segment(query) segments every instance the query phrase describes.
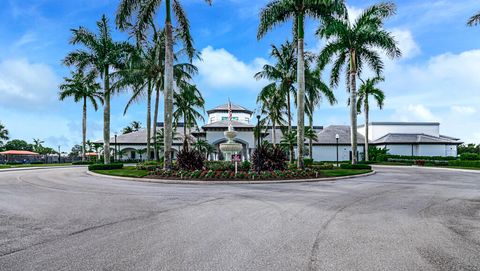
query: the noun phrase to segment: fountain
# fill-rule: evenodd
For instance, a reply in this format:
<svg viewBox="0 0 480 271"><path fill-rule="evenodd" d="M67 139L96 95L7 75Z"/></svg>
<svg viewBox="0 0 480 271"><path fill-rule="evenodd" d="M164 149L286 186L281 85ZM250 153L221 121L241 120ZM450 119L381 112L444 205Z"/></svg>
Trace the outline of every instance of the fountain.
<svg viewBox="0 0 480 271"><path fill-rule="evenodd" d="M229 123L228 130L224 132L225 137L227 138L227 142L225 143L221 143L220 145L220 149L224 155L226 160L228 161L229 157L230 157L234 154L236 154L243 149L242 144L234 142L234 139L238 133L233 129L232 124L230 119Z"/></svg>

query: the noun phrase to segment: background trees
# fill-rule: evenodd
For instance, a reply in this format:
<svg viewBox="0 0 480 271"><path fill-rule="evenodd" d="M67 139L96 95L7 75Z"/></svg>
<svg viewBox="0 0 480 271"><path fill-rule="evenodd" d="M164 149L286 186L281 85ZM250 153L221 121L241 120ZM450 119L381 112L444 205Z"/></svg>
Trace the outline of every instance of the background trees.
<svg viewBox="0 0 480 271"><path fill-rule="evenodd" d="M394 14L396 9L394 3L382 3L368 8L351 24L348 13L340 17L326 17L322 18L322 24L316 33L321 37L329 40L319 57L319 68L323 69L328 63L333 62L333 66L330 79L332 87L338 87L343 68L347 71L347 89L350 93L351 144L352 146L352 164L357 163L357 89L356 84L357 78L364 70L366 65L372 69L378 77L381 75L384 65L378 51L383 51L391 58L400 57L401 53L394 38L391 33L383 29L384 20Z"/></svg>
<svg viewBox="0 0 480 271"><path fill-rule="evenodd" d="M79 70L75 72L71 72L71 78L64 77L64 83L60 85L59 99L62 101L68 97L73 97L75 102L82 102L83 109L82 114L82 161L85 161L86 145L87 123L87 102L90 102L95 111L99 110L97 101L103 103L103 96L101 91L100 93L101 86L96 81L96 77L95 73L92 73L85 75L83 71Z"/></svg>
<svg viewBox="0 0 480 271"><path fill-rule="evenodd" d="M9 132L6 128L1 122L0 124L0 147L2 147L2 146L4 142L2 141L7 140L9 139Z"/></svg>

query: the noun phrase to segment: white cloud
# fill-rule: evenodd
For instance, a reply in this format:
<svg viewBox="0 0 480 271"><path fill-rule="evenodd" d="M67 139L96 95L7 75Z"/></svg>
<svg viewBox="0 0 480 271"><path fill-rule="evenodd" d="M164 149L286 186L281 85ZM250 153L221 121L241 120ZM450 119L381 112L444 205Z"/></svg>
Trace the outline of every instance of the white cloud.
<svg viewBox="0 0 480 271"><path fill-rule="evenodd" d="M24 59L13 59L0 62L0 92L1 96L0 103L1 106L10 108L31 110L37 108L46 108L52 102L57 100L58 82L57 76L49 66L41 63L31 63Z"/></svg>
<svg viewBox="0 0 480 271"><path fill-rule="evenodd" d="M30 33L25 33L20 39L13 44L13 47L19 47L33 42L37 40L37 38L35 34L28 32Z"/></svg>
<svg viewBox="0 0 480 271"><path fill-rule="evenodd" d="M362 8L358 8L353 6L347 5L347 9L349 17L349 21L353 23L358 17L362 14L363 10Z"/></svg>
<svg viewBox="0 0 480 271"><path fill-rule="evenodd" d="M411 58L417 56L421 52L420 48L416 42L415 41L412 34L409 30L401 29L392 29L392 34L395 38L402 53L402 58Z"/></svg>
<svg viewBox="0 0 480 271"><path fill-rule="evenodd" d="M453 105L455 106L451 106L451 110L453 113L467 115L471 115L477 112L477 111L474 107L470 106L463 106Z"/></svg>
<svg viewBox="0 0 480 271"><path fill-rule="evenodd" d="M225 49L215 49L209 46L202 50L201 55L203 61L196 61L194 64L199 68L199 82L206 88L205 91L214 90L229 90L233 88L257 91L267 83L263 80L257 81L254 78L254 74L261 70L262 66L267 63L267 60L260 58L256 58L250 63L246 63L238 59Z"/></svg>

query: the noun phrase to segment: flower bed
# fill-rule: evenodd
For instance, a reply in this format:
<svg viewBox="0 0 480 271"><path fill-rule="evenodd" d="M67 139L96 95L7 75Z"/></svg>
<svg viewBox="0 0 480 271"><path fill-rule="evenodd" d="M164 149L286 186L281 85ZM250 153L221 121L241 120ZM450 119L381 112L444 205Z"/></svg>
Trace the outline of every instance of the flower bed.
<svg viewBox="0 0 480 271"><path fill-rule="evenodd" d="M212 170L200 170L188 171L184 170L172 171L156 170L150 172L149 177L153 178L166 179L202 180L207 181L217 181L240 180L275 180L298 179L306 179L321 178L325 177L321 170L287 170L261 171L260 173L253 171L239 171L236 173L230 170L220 170L216 171Z"/></svg>

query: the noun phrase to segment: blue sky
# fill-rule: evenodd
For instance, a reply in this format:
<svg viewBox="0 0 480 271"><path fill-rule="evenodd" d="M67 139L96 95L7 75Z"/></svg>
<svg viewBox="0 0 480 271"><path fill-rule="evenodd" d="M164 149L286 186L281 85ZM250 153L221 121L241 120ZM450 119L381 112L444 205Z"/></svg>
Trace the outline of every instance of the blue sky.
<svg viewBox="0 0 480 271"><path fill-rule="evenodd" d="M395 36L404 54L402 58L394 61L386 60L385 81L381 87L385 90L387 98L384 110L372 109L371 121L441 121L441 133L458 137L467 142L480 143L480 122L478 116L480 112L480 27L472 28L466 26L466 19L480 9L478 0L440 0L408 1L396 1L398 9L397 15L389 20L386 26ZM70 101L62 102L57 101L58 86L70 71L60 63L62 58L75 47L68 44L71 29L81 25L93 30L96 22L104 12L113 19L118 1L108 0L2 0L0 4L0 121L6 125L12 137L31 141L33 137L45 140L47 145L54 146L61 145L64 150L81 141L81 106ZM271 59L267 56L271 44L279 44L289 38L291 25L287 24L273 31L260 41L256 41L256 30L258 23L258 11L268 1L264 0L216 0L210 8L200 0L184 0L184 5L191 21L196 48L203 53L203 61L196 63L201 71L195 79L206 99L206 109L225 102L229 96L236 103L255 110L256 95L265 82L253 80L252 75ZM342 84L335 92L339 101L338 105L330 106L324 103L315 113L315 123L320 125L339 124L349 124L345 90ZM127 92L113 97L112 132L118 132L135 119L145 123L145 103L138 103L124 117L123 108L129 96ZM93 112L90 107L88 139L101 139L102 122L101 111ZM318 52L324 43L313 36L318 23L310 20L307 24L306 48ZM369 5L378 1L352 1L347 1L350 12L356 14ZM117 39L127 39L126 34L116 31L113 36Z"/></svg>

